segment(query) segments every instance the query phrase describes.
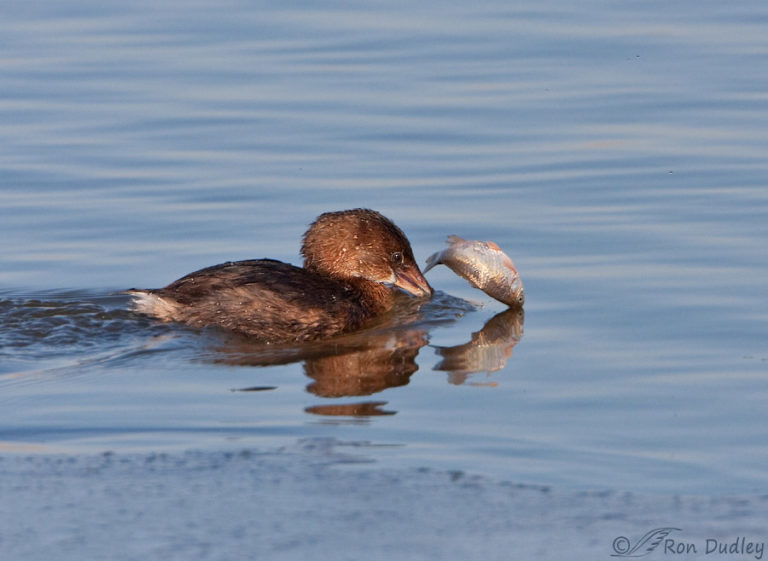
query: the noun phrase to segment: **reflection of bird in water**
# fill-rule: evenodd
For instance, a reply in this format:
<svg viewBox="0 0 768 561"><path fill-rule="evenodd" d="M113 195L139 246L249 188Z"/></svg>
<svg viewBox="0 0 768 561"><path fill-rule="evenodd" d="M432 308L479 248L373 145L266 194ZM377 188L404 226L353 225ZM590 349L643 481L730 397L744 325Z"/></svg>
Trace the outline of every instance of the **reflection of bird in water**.
<svg viewBox="0 0 768 561"><path fill-rule="evenodd" d="M427 330L412 327L368 331L334 339L331 343L304 345L300 347L275 348L262 346L254 346L247 341L241 340L219 349L220 353L217 361L240 365L263 366L302 361L305 373L313 381L307 385L307 391L323 398L372 395L388 388L409 384L410 376L419 369L415 360L420 348L427 344ZM330 416L364 417L396 414L380 408L387 402L364 402L343 404L324 404L307 407L305 411L312 414ZM239 391L260 391L274 388L267 386L249 388L243 388Z"/></svg>
<svg viewBox="0 0 768 561"><path fill-rule="evenodd" d="M428 344L428 328L454 320L457 313L463 313L467 307L458 308L458 300L449 297L437 298L438 311L431 317L425 320L423 310L424 302L403 296L398 299L392 312L385 315L369 329L320 342L308 342L301 345L265 345L245 338L231 337L216 350L213 360L220 363L245 366L269 366L302 361L305 373L312 380L307 387L308 392L324 398L371 395L389 388L408 384L411 376L418 370L416 359L420 348ZM324 404L306 408L307 413L338 416L370 416L396 413L381 409L381 402L365 402L354 404ZM259 391L273 388L268 386L256 386L239 391ZM453 317L448 313L445 308L453 309Z"/></svg>
<svg viewBox="0 0 768 561"><path fill-rule="evenodd" d="M396 331L372 336L369 341L370 347L347 353L307 360L304 364L305 373L315 381L307 386L307 391L322 397L332 397L370 395L391 387L407 385L411 376L418 368L415 359L420 348L427 344L426 331Z"/></svg>
<svg viewBox="0 0 768 561"><path fill-rule="evenodd" d="M524 312L521 308L507 310L498 314L489 320L480 331L472 334L471 341L461 345L450 347L436 347L437 354L443 357L442 361L436 365L434 369L449 372L449 382L455 384L464 384L469 374L480 372L493 372L503 368L523 334Z"/></svg>
<svg viewBox="0 0 768 561"><path fill-rule="evenodd" d="M386 416L395 414L395 412L381 409L388 402L380 401L372 401L368 402L343 404L331 404L310 406L305 408L305 412L317 415L327 416L356 417Z"/></svg>

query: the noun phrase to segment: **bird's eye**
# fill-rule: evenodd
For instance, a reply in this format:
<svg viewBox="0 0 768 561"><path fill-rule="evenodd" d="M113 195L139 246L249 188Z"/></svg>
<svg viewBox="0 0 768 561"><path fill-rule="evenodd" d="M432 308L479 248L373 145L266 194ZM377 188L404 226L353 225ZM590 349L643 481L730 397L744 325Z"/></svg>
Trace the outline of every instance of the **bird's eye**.
<svg viewBox="0 0 768 561"><path fill-rule="evenodd" d="M403 254L400 252L393 252L391 256L392 263L396 265L401 265L403 262Z"/></svg>

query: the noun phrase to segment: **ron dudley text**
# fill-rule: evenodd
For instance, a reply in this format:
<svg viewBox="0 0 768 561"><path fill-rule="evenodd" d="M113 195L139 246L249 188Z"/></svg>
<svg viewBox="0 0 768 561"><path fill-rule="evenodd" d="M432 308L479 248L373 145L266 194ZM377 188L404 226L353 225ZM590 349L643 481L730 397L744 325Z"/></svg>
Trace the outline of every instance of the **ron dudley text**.
<svg viewBox="0 0 768 561"><path fill-rule="evenodd" d="M712 538L707 538L703 544L683 541L669 538L664 540L664 554L679 555L702 553L709 555L739 555L750 556L757 560L763 559L765 543L748 540L744 537L740 537L734 540L724 541Z"/></svg>

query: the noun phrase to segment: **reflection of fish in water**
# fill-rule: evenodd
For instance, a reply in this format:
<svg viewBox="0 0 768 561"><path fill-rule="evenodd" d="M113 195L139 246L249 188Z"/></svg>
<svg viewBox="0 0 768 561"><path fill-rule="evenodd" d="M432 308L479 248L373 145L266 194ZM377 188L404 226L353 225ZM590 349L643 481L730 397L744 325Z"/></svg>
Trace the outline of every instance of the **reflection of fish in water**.
<svg viewBox="0 0 768 561"><path fill-rule="evenodd" d="M465 382L468 375L477 372L494 372L502 369L512 354L514 348L523 337L524 310L518 307L514 309L508 309L496 315L487 322L481 331L472 334L472 340L462 345L450 347L436 347L436 353L444 359L433 368L436 370L451 372L449 381L454 384L461 384Z"/></svg>
<svg viewBox="0 0 768 561"><path fill-rule="evenodd" d="M424 273L439 263L447 266L460 276L468 280L472 286L480 289L490 296L510 306L517 307L523 305L525 300L523 285L511 259L493 242L471 241L465 240L457 236L449 236L447 240L448 247L440 252L435 253L428 258Z"/></svg>

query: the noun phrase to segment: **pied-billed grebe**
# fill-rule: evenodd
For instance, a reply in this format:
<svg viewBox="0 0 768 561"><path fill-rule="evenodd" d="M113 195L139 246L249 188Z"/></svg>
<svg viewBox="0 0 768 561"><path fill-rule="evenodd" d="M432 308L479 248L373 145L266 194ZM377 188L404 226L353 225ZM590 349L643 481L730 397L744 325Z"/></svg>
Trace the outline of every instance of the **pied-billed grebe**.
<svg viewBox="0 0 768 561"><path fill-rule="evenodd" d="M190 274L161 289L131 291L135 298L135 309L163 320L182 322L195 327L217 326L268 342L306 341L328 337L361 328L367 321L392 307L397 287L417 297L431 296L432 290L416 264L409 241L394 223L376 211L364 208L321 214L304 235L301 252L304 257L304 268L269 259L250 260L220 264Z"/></svg>

